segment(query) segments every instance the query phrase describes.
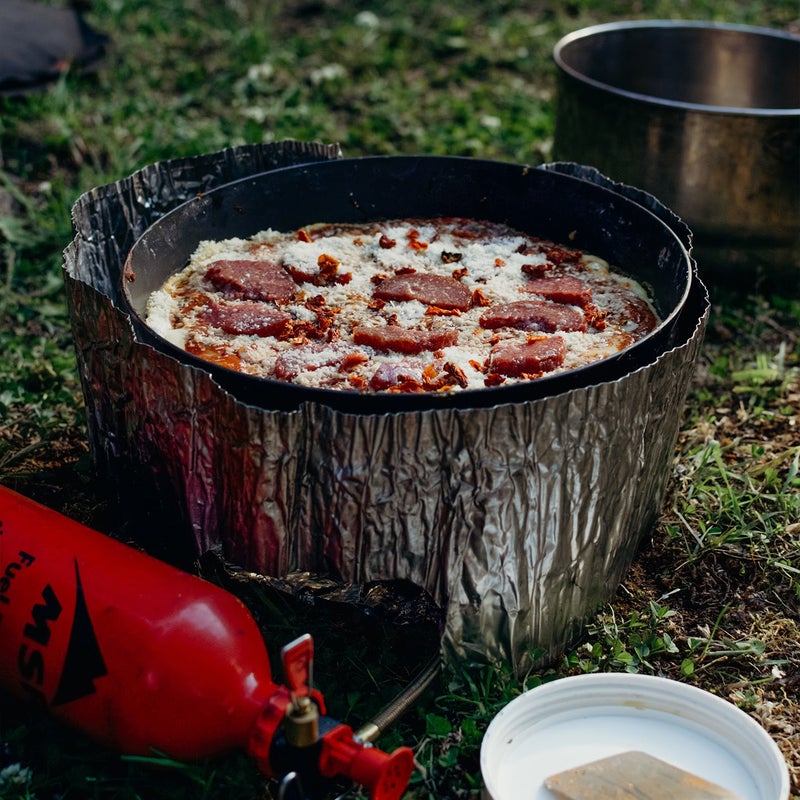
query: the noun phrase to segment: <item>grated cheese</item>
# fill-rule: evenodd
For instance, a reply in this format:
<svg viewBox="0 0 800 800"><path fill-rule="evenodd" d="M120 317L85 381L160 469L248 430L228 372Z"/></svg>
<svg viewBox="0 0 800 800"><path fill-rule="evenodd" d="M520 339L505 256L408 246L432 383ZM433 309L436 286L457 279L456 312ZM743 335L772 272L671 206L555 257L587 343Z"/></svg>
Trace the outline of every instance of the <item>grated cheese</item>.
<svg viewBox="0 0 800 800"><path fill-rule="evenodd" d="M435 382L419 389L479 389L487 385L487 366L492 347L501 342L525 343L530 337L561 336L566 344L566 357L554 373L574 369L616 353L646 333L638 311L645 307L649 330L659 321L647 294L638 283L612 269L602 258L578 253L569 263L550 263L546 243L498 224L484 223L479 238L459 236L461 220L396 220L365 225L313 225L304 229L311 241L305 241L295 232L263 231L250 238L201 242L186 267L171 277L148 301L147 323L154 331L178 347L260 378L275 378L281 359L303 368L290 380L303 386L366 391L380 365L431 365L431 375L444 376L444 364L454 365L464 374L465 385L453 380ZM582 331L534 332L507 327L485 330L479 320L490 306L480 303L457 313L432 313L427 304L415 299L374 302L374 292L381 279L411 270L430 275L454 276L490 305L540 298L530 292L531 268L538 267L545 276L576 276L592 289L592 304L607 316L605 324ZM208 323L203 310L217 301L233 306L243 300L223 294L206 277L212 263L238 260L266 260L315 279L322 285L302 281L290 302L265 302L288 313L294 326L285 335L271 336L229 333ZM457 343L437 351L407 355L353 343L353 329L359 325L380 326L390 324L417 331L456 330ZM319 266L324 257L337 260L336 277L349 276L348 281L325 281ZM319 339L313 331L320 306L332 317L332 327ZM331 362L332 354L357 354L363 361ZM504 383L537 378L536 373L519 377L503 376ZM381 245L381 237L395 241L392 247Z"/></svg>

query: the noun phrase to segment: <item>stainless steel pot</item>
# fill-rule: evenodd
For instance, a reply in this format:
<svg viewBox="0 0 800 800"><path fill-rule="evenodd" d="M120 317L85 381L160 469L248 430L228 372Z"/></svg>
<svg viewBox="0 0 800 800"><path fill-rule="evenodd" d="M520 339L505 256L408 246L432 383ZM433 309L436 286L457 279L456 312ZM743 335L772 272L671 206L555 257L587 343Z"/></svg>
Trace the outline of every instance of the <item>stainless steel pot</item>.
<svg viewBox="0 0 800 800"><path fill-rule="evenodd" d="M687 222L695 234L695 252L700 268L760 263L800 266L800 37L776 30L724 24L678 21L646 21L604 24L573 32L558 42L553 53L559 78L554 149L557 158L593 165L613 179L638 186L656 195Z"/></svg>

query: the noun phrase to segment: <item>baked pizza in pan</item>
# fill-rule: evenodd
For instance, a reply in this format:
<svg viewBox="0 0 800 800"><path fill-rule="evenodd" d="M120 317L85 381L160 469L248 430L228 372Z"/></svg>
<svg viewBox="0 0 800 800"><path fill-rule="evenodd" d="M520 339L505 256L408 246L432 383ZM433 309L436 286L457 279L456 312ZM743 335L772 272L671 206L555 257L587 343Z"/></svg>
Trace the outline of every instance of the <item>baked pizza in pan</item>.
<svg viewBox="0 0 800 800"><path fill-rule="evenodd" d="M186 267L172 276L149 298L146 321L155 332L195 356L246 374L310 387L365 392L428 392L473 389L525 381L587 365L621 351L655 329L660 320L643 286L615 270L604 260L561 243L542 240L498 223L458 218L388 220L361 224L315 224L289 232L265 230L249 238L201 242Z"/></svg>

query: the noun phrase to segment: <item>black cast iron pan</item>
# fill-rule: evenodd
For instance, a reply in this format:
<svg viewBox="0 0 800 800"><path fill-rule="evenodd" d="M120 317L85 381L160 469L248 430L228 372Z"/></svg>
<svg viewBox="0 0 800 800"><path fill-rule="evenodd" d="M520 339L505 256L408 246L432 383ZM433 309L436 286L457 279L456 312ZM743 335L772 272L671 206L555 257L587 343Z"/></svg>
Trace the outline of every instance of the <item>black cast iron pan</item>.
<svg viewBox="0 0 800 800"><path fill-rule="evenodd" d="M439 156L379 156L328 161L273 170L233 182L186 202L157 221L135 243L124 266L123 293L138 339L179 360L208 372L239 401L269 410L292 410L307 402L322 403L347 413L368 414L449 407L472 408L537 399L615 379L649 363L675 345L675 322L688 296L692 279L691 260L680 240L667 224L642 206L610 189L570 175L503 162ZM458 216L505 222L521 231L597 254L650 289L662 321L656 330L622 352L579 369L513 385L449 393L400 394L388 393L367 394L311 388L250 376L198 359L155 334L144 321L147 298L172 274L183 268L200 241L250 236L266 228L289 231L316 222L358 222L392 218Z"/></svg>

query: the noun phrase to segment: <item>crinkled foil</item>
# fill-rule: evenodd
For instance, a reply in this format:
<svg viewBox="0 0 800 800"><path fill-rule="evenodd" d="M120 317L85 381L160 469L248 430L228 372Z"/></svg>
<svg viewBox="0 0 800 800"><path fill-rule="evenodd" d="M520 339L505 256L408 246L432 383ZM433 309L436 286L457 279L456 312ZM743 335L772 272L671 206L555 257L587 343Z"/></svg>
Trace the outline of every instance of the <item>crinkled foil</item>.
<svg viewBox="0 0 800 800"><path fill-rule="evenodd" d="M112 185L83 194L73 208L74 239L65 252L65 282L87 409L91 452L98 475L108 477L116 502L150 550L167 557L190 552L194 558L213 551L241 569L276 578L301 571L331 576L344 585L407 579L425 590L444 611L443 652L451 658L509 659L516 671L560 655L586 616L611 597L658 513L673 457L683 401L697 358L708 313L708 295L697 277L678 323L677 347L620 379L534 401L473 410L453 409L354 416L310 402L294 412L271 412L248 406L221 389L208 374L136 341L129 319L119 306L121 269L130 247L151 223L181 202L222 183L284 165L341 157L338 147L291 142L229 149L219 153L156 164ZM689 247L690 233L668 210L646 194L613 184L594 171L574 164L545 166L609 186L648 206L671 225Z"/></svg>

